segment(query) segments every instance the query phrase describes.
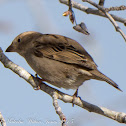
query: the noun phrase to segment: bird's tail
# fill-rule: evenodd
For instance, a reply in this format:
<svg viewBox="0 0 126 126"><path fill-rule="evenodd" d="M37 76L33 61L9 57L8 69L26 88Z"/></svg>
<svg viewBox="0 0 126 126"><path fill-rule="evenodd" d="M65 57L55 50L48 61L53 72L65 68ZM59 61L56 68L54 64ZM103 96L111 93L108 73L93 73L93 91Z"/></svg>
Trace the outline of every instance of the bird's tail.
<svg viewBox="0 0 126 126"><path fill-rule="evenodd" d="M101 72L97 70L92 70L94 71L90 71L94 77L94 79L101 80L101 81L105 81L117 89L121 91L122 91L116 83L112 80L103 74Z"/></svg>

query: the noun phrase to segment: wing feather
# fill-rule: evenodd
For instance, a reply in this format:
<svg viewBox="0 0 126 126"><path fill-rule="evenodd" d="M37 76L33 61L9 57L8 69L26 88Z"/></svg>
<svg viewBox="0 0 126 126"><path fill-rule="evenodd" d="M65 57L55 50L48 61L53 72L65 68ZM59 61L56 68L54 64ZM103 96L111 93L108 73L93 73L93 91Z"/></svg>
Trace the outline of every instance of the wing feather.
<svg viewBox="0 0 126 126"><path fill-rule="evenodd" d="M42 37L38 39L35 43L36 47L35 45L34 52L37 53L38 51L39 55L38 55L39 57L40 53L42 54L41 56L62 62L69 64L73 64L90 69L95 69L97 66L94 62L92 58L80 44L73 40L63 36L57 35L47 34L49 35L44 34L46 35L42 35Z"/></svg>

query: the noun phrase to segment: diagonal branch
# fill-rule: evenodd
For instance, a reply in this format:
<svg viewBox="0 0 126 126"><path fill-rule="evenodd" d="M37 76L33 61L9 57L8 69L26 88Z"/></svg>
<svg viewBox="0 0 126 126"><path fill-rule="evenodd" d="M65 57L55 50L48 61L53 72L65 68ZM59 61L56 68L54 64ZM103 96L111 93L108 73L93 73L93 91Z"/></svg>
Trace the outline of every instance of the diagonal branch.
<svg viewBox="0 0 126 126"><path fill-rule="evenodd" d="M94 6L103 12L113 25L115 27L116 31L120 33L126 42L126 36L118 25L113 18L108 12L106 12L105 8L101 6L90 0L82 0L83 2L87 2Z"/></svg>
<svg viewBox="0 0 126 126"><path fill-rule="evenodd" d="M33 88L37 87L39 85L41 90L50 95L53 99L53 103L56 109L56 102L58 101L54 101L58 99L59 99L66 103L73 103L78 106L89 111L89 112L93 112L99 114L100 114L107 117L117 121L121 123L125 123L126 125L126 113L113 111L106 108L94 105L83 100L82 100L78 97L75 98L73 102L73 96L71 96L62 92L61 92L58 90L47 85L48 84L43 83L40 85L40 81L35 77L33 76L24 69L19 66L15 64L7 58L5 54L2 51L0 47L0 60L5 67L8 68L17 74L22 78L26 80ZM63 116L60 118L64 117L66 116ZM60 115L59 113L58 115Z"/></svg>
<svg viewBox="0 0 126 126"><path fill-rule="evenodd" d="M123 6L115 7L106 8L104 9L108 12L109 11L117 11L126 10L126 6L122 5Z"/></svg>
<svg viewBox="0 0 126 126"><path fill-rule="evenodd" d="M105 14L102 12L96 9L90 8L82 5L76 2L72 1L72 7L73 7L84 12L88 14L91 14L104 17L107 18ZM114 20L124 24L126 23L126 19L119 17L115 15L111 14L111 15L114 19ZM58 1L68 6L68 0L60 0Z"/></svg>

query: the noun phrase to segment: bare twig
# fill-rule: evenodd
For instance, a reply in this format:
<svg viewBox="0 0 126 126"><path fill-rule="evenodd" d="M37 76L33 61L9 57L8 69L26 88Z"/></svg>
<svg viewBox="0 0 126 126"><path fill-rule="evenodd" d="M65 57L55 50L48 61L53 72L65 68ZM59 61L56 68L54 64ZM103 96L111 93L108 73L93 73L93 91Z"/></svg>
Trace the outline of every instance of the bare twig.
<svg viewBox="0 0 126 126"><path fill-rule="evenodd" d="M77 23L74 12L72 9L72 5L71 0L68 0L68 4L69 8L68 11L64 12L63 15L64 16L68 16L69 14L69 18L72 23L76 22L74 23L76 24L73 28L73 29L86 35L89 35L89 33L86 26L84 22L79 24L77 24Z"/></svg>
<svg viewBox="0 0 126 126"><path fill-rule="evenodd" d="M76 22L75 23L77 26L77 24L74 12L72 9L72 5L71 0L68 0L68 4L69 8L68 11L64 12L63 15L64 16L68 16L69 14L69 18L72 23Z"/></svg>
<svg viewBox="0 0 126 126"><path fill-rule="evenodd" d="M121 123L126 123L126 113L119 112L113 111L103 107L101 107L94 105L82 100L78 97L75 98L73 102L73 96L71 96L62 92L60 92L60 91L56 89L51 87L44 83L43 82L40 86L40 90L41 90L45 92L50 95L53 99L54 100L60 99L61 100L66 103L73 103L78 106L89 111L90 112L94 112L102 115L117 121ZM26 80L33 88L37 87L40 82L38 79L30 74L25 70L19 66L15 64L6 57L4 53L3 53L1 49L0 50L0 60L6 68L8 68L17 74L22 78ZM57 103L53 101L54 105L55 104Z"/></svg>
<svg viewBox="0 0 126 126"><path fill-rule="evenodd" d="M108 12L109 11L115 11L126 10L126 6L122 5L123 6L115 7L106 8L104 9Z"/></svg>
<svg viewBox="0 0 126 126"><path fill-rule="evenodd" d="M105 0L99 0L99 4L100 6L104 6Z"/></svg>
<svg viewBox="0 0 126 126"><path fill-rule="evenodd" d="M69 3L69 10L72 10L72 5L71 0L69 0L68 5Z"/></svg>
<svg viewBox="0 0 126 126"><path fill-rule="evenodd" d="M113 18L108 12L106 12L105 8L101 6L90 0L82 0L83 2L87 2L94 6L100 10L106 15L113 25L115 27L116 31L120 33L126 42L126 36L118 25Z"/></svg>
<svg viewBox="0 0 126 126"><path fill-rule="evenodd" d="M62 114L61 108L58 104L58 100L57 102L58 97L58 93L56 92L54 92L53 96L52 94L53 101L53 105L57 114L59 115L60 119L62 122L62 126L66 126L65 121L66 123L66 118L63 113Z"/></svg>
<svg viewBox="0 0 126 126"><path fill-rule="evenodd" d="M106 15L111 22L114 26L116 30L116 31L120 33L126 42L126 35L124 33L115 21L112 17L107 11L106 14Z"/></svg>
<svg viewBox="0 0 126 126"><path fill-rule="evenodd" d="M68 12L69 10L69 18L72 23L74 23L75 19L75 17L74 13L72 9L72 5L71 0L67 0L70 1L68 3L69 7Z"/></svg>
<svg viewBox="0 0 126 126"><path fill-rule="evenodd" d="M73 7L84 12L88 14L91 14L104 17L107 18L106 15L102 12L96 9L91 8L84 6L83 5L76 2L72 1L72 7ZM119 17L115 15L111 14L111 15L114 19L116 21L120 22L124 24L126 23L126 19ZM68 7L68 0L59 0L60 2L67 5Z"/></svg>
<svg viewBox="0 0 126 126"><path fill-rule="evenodd" d="M0 122L2 126L6 126L6 123L0 111Z"/></svg>

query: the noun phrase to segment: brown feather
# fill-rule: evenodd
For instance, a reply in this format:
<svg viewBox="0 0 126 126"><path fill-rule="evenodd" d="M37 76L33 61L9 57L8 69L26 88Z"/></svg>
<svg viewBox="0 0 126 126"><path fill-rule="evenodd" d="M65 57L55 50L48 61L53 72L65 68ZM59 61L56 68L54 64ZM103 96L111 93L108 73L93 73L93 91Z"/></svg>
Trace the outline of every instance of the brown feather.
<svg viewBox="0 0 126 126"><path fill-rule="evenodd" d="M35 50L39 50L43 55L43 56L47 58L51 58L51 59L66 63L70 64L74 64L79 66L81 67L85 67L89 69L95 69L97 67L92 58L91 57L81 45L75 41L69 38L63 37L65 36L55 35L51 35L53 34L49 35L45 34L46 35L43 35L36 40L36 46L37 44L38 43L38 47L37 45L35 49ZM39 45L43 45L43 47L41 46L39 46Z"/></svg>

